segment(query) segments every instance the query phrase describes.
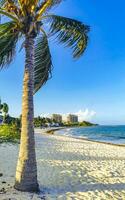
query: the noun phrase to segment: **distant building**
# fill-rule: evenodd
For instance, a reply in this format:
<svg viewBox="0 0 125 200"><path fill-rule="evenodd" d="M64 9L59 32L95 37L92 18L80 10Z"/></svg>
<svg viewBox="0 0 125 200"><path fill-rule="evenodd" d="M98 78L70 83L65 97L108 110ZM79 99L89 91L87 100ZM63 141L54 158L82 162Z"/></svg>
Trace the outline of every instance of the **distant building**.
<svg viewBox="0 0 125 200"><path fill-rule="evenodd" d="M77 115L69 114L67 117L67 122L70 123L78 123L78 116Z"/></svg>
<svg viewBox="0 0 125 200"><path fill-rule="evenodd" d="M53 114L52 116L52 120L57 123L62 123L62 116L59 114Z"/></svg>

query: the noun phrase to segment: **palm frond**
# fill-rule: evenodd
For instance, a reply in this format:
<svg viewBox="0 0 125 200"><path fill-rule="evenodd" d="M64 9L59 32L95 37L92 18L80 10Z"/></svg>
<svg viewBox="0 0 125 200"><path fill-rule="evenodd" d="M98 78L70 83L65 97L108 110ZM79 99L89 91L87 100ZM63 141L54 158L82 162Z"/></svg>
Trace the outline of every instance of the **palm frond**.
<svg viewBox="0 0 125 200"><path fill-rule="evenodd" d="M27 14L26 5L26 1L20 0L18 0L19 5L22 13L24 16Z"/></svg>
<svg viewBox="0 0 125 200"><path fill-rule="evenodd" d="M12 6L12 4L16 6L20 5L18 4L18 0L0 0L0 8L4 8L6 4L11 4Z"/></svg>
<svg viewBox="0 0 125 200"><path fill-rule="evenodd" d="M27 2L27 6L29 11L31 11L31 12L35 10L39 1L40 0L30 0L28 1Z"/></svg>
<svg viewBox="0 0 125 200"><path fill-rule="evenodd" d="M18 18L17 18L12 14L0 8L0 15L3 15L10 18L11 19L17 22L19 22Z"/></svg>
<svg viewBox="0 0 125 200"><path fill-rule="evenodd" d="M19 33L17 29L16 28L16 24L13 22L7 22L9 23L1 24L0 25L0 68L2 68L6 65L10 64L10 63L13 59L15 54L16 48L16 44L18 40Z"/></svg>
<svg viewBox="0 0 125 200"><path fill-rule="evenodd" d="M18 0L18 2L20 6L21 10L24 15L24 16L28 13L32 13L36 8L39 1L40 0Z"/></svg>
<svg viewBox="0 0 125 200"><path fill-rule="evenodd" d="M47 10L48 9L49 9L59 4L63 1L65 0L44 0L42 4L44 4L42 5L48 4Z"/></svg>
<svg viewBox="0 0 125 200"><path fill-rule="evenodd" d="M61 3L63 0L43 0L42 2L37 9L38 9L38 13L37 18L40 18L42 14L55 6Z"/></svg>
<svg viewBox="0 0 125 200"><path fill-rule="evenodd" d="M8 30L10 33L11 28L12 30L14 26L15 28L15 23L13 22L6 22L8 23L0 24L0 38L4 35L8 33Z"/></svg>
<svg viewBox="0 0 125 200"><path fill-rule="evenodd" d="M21 11L19 7L18 2L17 0L8 0L6 1L4 0L5 2L3 6L4 11L5 11L17 17L21 17L20 16Z"/></svg>
<svg viewBox="0 0 125 200"><path fill-rule="evenodd" d="M47 81L51 76L52 66L51 55L48 43L47 37L48 36L44 35L37 39L37 41L35 50L35 54L34 71L34 93L36 93Z"/></svg>
<svg viewBox="0 0 125 200"><path fill-rule="evenodd" d="M67 47L71 47L73 51L73 57L75 58L79 58L84 52L87 46L88 40L88 33L90 28L88 27L90 26L85 25L81 22L69 18L53 15L48 16L51 18L51 23L50 32L52 35L56 35L59 41L60 42L66 44Z"/></svg>

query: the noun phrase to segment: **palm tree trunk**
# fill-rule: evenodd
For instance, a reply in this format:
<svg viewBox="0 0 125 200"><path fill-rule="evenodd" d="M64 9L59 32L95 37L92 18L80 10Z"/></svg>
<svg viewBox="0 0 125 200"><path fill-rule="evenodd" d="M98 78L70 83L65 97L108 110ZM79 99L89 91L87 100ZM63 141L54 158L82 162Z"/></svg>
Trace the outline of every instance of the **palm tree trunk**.
<svg viewBox="0 0 125 200"><path fill-rule="evenodd" d="M3 122L1 123L5 124L6 120L6 113L4 113L3 116Z"/></svg>
<svg viewBox="0 0 125 200"><path fill-rule="evenodd" d="M36 158L35 149L34 128L33 122L34 118L34 111L33 100L34 80L34 39L31 37L26 36L25 47L26 56L25 63L25 69L23 86L23 90L22 111L22 124L21 137L21 141L19 155L17 166L16 175L15 187L17 190L26 191L38 191L39 187L38 188L37 175L37 171Z"/></svg>

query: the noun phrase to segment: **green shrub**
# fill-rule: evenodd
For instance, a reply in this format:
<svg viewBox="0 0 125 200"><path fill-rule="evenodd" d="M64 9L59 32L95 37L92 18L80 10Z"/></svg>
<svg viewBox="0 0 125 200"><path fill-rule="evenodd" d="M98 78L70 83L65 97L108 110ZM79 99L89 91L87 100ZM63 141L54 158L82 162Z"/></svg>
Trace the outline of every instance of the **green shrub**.
<svg viewBox="0 0 125 200"><path fill-rule="evenodd" d="M20 129L17 125L13 124L14 125L2 124L4 125L0 125L0 142L14 142L19 141L20 135Z"/></svg>

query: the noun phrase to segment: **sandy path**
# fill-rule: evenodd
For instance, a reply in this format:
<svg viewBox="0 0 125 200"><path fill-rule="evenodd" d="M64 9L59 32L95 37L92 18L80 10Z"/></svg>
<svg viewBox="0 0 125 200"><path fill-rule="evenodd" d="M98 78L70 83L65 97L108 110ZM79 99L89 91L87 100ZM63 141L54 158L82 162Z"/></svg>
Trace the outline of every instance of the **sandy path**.
<svg viewBox="0 0 125 200"><path fill-rule="evenodd" d="M75 139L62 136L50 135L44 135L36 134L36 145L38 168L38 175L41 191L44 191L46 198L41 197L44 195L34 195L26 193L21 193L14 190L10 188L10 184L12 186L14 182L14 175L16 163L18 152L18 145L0 145L0 173L3 173L3 175L0 179L0 187L8 188L8 189L6 194L0 194L0 200L9 200L10 197L13 200L36 200L40 199L55 200L101 200L125 200L125 147L121 147L103 144L95 143L78 139ZM2 184L3 181L6 181L7 183Z"/></svg>

